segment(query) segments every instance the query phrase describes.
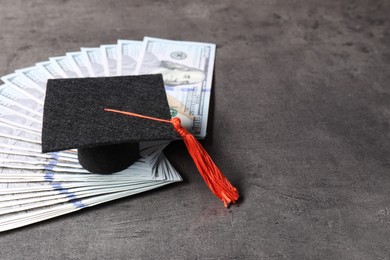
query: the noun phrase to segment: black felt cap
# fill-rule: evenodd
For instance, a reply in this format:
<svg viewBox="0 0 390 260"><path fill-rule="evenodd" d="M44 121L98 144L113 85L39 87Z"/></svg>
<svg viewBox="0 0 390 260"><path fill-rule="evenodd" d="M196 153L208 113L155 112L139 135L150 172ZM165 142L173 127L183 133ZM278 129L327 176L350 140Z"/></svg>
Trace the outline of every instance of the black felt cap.
<svg viewBox="0 0 390 260"><path fill-rule="evenodd" d="M138 143L142 141L163 140L173 140L179 138L171 124L122 115L114 113L104 112L105 108L127 111L153 117L170 120L171 116L161 75L144 75L140 76L131 76L88 78L62 79L48 79L44 109L42 136L42 152L51 152L77 148L79 153L79 160L82 166L91 172L102 173L110 173L122 170L130 166L138 157Z"/></svg>

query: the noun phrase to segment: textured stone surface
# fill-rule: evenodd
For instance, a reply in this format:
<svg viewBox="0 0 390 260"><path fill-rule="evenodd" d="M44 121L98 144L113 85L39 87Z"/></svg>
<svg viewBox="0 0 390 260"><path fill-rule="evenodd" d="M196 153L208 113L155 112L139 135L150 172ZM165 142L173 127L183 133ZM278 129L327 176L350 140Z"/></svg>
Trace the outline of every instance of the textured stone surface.
<svg viewBox="0 0 390 260"><path fill-rule="evenodd" d="M9 232L0 235L0 259L128 259L132 258L165 259L390 259L390 143L389 139L390 101L390 2L362 0L296 1L292 0L226 1L140 1L113 0L109 1L1 1L0 5L0 76L78 48L113 43L118 39L141 39L144 35L171 39L213 42L218 45L215 69L212 128L206 148L229 179L239 188L242 198L238 205L227 209L208 191L181 143L174 143L167 150L168 156L186 180L182 183L100 206Z"/></svg>

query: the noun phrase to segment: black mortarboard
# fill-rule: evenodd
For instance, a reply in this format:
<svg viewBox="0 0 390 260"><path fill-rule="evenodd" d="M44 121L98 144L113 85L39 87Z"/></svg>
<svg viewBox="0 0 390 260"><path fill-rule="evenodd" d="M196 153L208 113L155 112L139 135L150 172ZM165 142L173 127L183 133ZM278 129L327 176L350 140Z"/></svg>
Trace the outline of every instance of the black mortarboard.
<svg viewBox="0 0 390 260"><path fill-rule="evenodd" d="M92 172L99 173L112 173L128 168L138 157L138 143L142 141L161 140L173 140L179 138L172 125L164 123L133 117L128 117L118 114L105 112L104 108L109 108L133 112L148 116L169 120L171 116L161 75L143 75L141 76L130 76L91 78L53 79L48 80L44 108L42 135L42 152L51 152L77 148L80 162L83 167Z"/></svg>

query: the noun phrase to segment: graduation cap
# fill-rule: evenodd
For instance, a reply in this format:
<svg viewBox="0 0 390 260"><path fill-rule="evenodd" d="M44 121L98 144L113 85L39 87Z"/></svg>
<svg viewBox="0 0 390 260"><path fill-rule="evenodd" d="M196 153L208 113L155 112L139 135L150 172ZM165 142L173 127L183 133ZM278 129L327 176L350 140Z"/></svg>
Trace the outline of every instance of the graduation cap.
<svg viewBox="0 0 390 260"><path fill-rule="evenodd" d="M170 112L165 93L163 82L160 75L149 75L145 76L133 76L65 79L48 79L44 109L42 136L42 152L51 152L77 148L80 163L85 169L95 173L111 173L120 171L125 169L138 159L139 154L138 143L142 141L161 140L173 140L181 137L174 132L173 125L157 123L153 121L127 117L103 111L107 107L134 112L164 119L170 119Z"/></svg>
<svg viewBox="0 0 390 260"><path fill-rule="evenodd" d="M50 79L47 84L42 129L42 153L51 152L77 148L79 161L82 166L91 172L105 174L117 172L125 169L138 159L139 153L138 143L143 141L170 140L183 139L200 173L214 194L222 200L226 207L230 202L234 203L238 198L238 192L220 172L207 153L195 138L182 127L178 118L171 118L162 76L158 74L151 75L89 78L59 79Z"/></svg>

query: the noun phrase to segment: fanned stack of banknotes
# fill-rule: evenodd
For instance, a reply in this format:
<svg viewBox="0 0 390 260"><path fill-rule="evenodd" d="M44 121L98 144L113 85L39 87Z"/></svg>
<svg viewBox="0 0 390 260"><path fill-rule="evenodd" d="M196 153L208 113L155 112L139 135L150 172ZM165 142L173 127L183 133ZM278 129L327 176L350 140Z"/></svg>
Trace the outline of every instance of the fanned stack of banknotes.
<svg viewBox="0 0 390 260"><path fill-rule="evenodd" d="M50 58L31 67L17 70L13 73L0 78L4 83L0 88L0 232L16 228L99 204L153 189L175 182L181 181L181 177L165 157L163 150L168 143L164 142L156 142L140 143L140 159L124 171L108 175L93 174L83 169L78 162L76 150L71 150L45 154L41 154L41 127L47 79L59 78L94 77L151 74L162 74L172 117L180 117L184 126L197 137L201 138L206 135L207 121L210 99L210 94L215 55L215 44L175 41L146 37L141 41L118 40L117 44L105 45L95 48L83 48L79 51L67 53L63 56Z"/></svg>

